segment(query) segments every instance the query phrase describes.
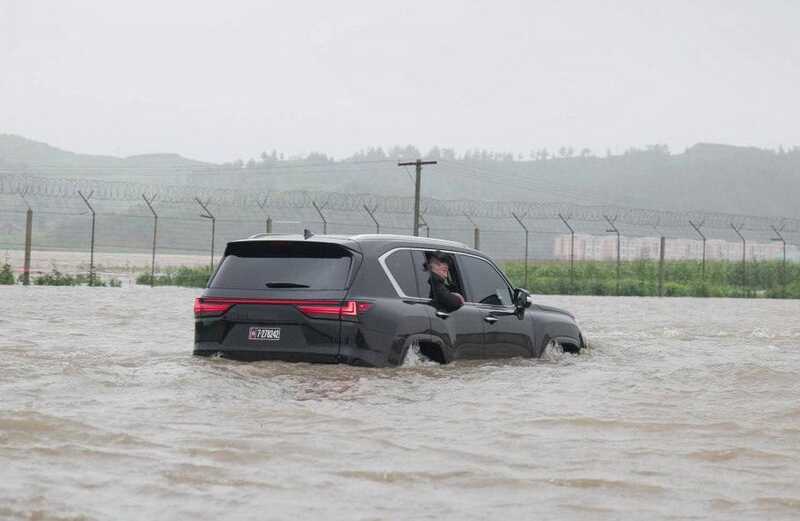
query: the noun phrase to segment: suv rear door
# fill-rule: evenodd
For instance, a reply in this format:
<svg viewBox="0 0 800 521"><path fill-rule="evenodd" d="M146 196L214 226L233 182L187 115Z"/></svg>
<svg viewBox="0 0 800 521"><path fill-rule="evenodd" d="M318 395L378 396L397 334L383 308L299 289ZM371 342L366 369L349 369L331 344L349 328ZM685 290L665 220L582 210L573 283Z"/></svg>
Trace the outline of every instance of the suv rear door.
<svg viewBox="0 0 800 521"><path fill-rule="evenodd" d="M533 354L531 322L516 315L513 300L513 291L505 278L492 263L479 257L463 254L456 254L458 263L466 288L466 299L470 306L474 306L482 311L484 331L484 346L482 355L486 358L517 357L529 357Z"/></svg>
<svg viewBox="0 0 800 521"><path fill-rule="evenodd" d="M216 342L224 351L239 351L263 358L336 362L339 353L340 335L340 320L356 314L355 302L346 302L347 291L360 261L359 253L339 244L307 241L262 241L255 240L230 243L220 264L198 306L221 306L222 313L217 320L204 320L198 314L197 337L199 344L207 343L210 350Z"/></svg>

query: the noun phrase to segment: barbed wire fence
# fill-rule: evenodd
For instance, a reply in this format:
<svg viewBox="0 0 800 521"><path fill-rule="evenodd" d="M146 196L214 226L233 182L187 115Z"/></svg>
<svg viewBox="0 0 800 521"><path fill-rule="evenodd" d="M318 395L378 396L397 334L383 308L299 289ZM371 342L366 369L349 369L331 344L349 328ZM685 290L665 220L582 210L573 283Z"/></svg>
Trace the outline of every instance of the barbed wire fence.
<svg viewBox="0 0 800 521"><path fill-rule="evenodd" d="M413 224L414 197L316 191L276 191L55 177L1 171L0 176L0 249L23 250L26 241L25 220L29 209L34 214L33 250L81 250L90 258L89 277L94 277L93 250L152 254L148 272L156 273L158 253L209 255L212 266L227 242L257 233L301 233L306 227L316 233L353 234L377 232L410 235ZM517 261L544 260L569 262L572 285L575 260L601 260L618 263L617 289L619 293L619 264L631 260L695 259L702 262L702 277L705 278L705 259L735 259L737 249L741 256L743 285L748 261L784 259L783 284L787 284L785 262L797 260L800 220L698 211L680 212L608 205L547 202L450 200L423 198L421 204L425 234L474 246L501 261ZM93 216L95 231L89 230Z"/></svg>

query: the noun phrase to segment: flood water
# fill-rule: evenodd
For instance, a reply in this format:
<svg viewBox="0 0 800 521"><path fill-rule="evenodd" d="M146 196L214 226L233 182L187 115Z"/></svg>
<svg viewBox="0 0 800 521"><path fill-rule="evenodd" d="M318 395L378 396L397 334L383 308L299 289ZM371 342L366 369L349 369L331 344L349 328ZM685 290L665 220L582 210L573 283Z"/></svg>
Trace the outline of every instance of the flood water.
<svg viewBox="0 0 800 521"><path fill-rule="evenodd" d="M0 519L74 520L113 519L694 519L799 519L800 513L800 306L799 301L542 297L537 300L575 311L593 347L581 356L552 354L547 360L419 365L389 370L263 362L250 364L191 357L193 333L192 300L198 291L169 288L0 288Z"/></svg>

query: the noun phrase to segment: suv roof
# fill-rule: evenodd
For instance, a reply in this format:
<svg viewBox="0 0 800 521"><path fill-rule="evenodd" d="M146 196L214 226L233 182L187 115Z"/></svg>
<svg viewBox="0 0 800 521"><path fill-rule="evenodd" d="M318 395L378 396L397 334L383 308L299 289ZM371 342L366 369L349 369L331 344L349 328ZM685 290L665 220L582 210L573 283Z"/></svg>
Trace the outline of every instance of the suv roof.
<svg viewBox="0 0 800 521"><path fill-rule="evenodd" d="M236 240L231 242L254 241L293 240L311 242L322 242L339 244L351 248L357 244L366 242L390 245L394 243L415 243L421 246L439 248L457 248L465 250L473 250L462 243L448 240L424 237L405 235L377 234L342 235L313 235L306 239L302 234L269 234L261 233L253 235L246 239Z"/></svg>

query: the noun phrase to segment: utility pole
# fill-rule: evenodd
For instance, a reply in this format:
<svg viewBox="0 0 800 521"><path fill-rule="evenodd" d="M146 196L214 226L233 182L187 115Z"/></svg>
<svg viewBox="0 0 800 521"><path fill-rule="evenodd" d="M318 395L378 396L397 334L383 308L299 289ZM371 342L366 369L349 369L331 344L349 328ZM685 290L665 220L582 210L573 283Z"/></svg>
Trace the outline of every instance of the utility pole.
<svg viewBox="0 0 800 521"><path fill-rule="evenodd" d="M263 201L256 201L258 205L261 209L264 214L266 227L265 230L267 234L272 234L272 221L271 216L268 215L267 211L267 204L269 195L266 195L263 199Z"/></svg>
<svg viewBox="0 0 800 521"><path fill-rule="evenodd" d="M778 237L771 239L774 241L778 241L782 242L782 248L783 252L781 276L781 285L785 291L786 277L786 242L781 232L783 231L785 224L782 224L779 229L773 225L770 226Z"/></svg>
<svg viewBox="0 0 800 521"><path fill-rule="evenodd" d="M702 253L701 280L704 285L705 281L705 276L706 254L706 237L703 233L700 228L704 225L704 221L702 221L697 225L689 219L689 224L693 227L697 234L701 237L702 241Z"/></svg>
<svg viewBox="0 0 800 521"><path fill-rule="evenodd" d="M31 260L32 238L32 230L33 212L31 207L25 196L27 192L27 187L26 190L19 194L27 206L26 217L25 251L24 252L23 279L23 285L28 286L30 283L30 268Z"/></svg>
<svg viewBox="0 0 800 521"><path fill-rule="evenodd" d="M96 213L89 201L93 194L93 190L85 197L79 189L78 193L92 214L91 229L90 256L89 279L89 285L94 287L95 283L94 256L95 234L95 229Z"/></svg>
<svg viewBox="0 0 800 521"><path fill-rule="evenodd" d="M473 226L473 246L475 250L480 250L480 229L471 217L466 213L463 214Z"/></svg>
<svg viewBox="0 0 800 521"><path fill-rule="evenodd" d="M322 211L327 205L327 200L320 208L315 201L312 201L312 205L316 210L320 217L323 223L323 234L327 234L327 221Z"/></svg>
<svg viewBox="0 0 800 521"><path fill-rule="evenodd" d="M732 228L742 241L742 257L743 289L746 295L747 293L747 281L746 258L746 241L745 237L740 233L745 224L741 224L737 227L732 223L730 223L731 228Z"/></svg>
<svg viewBox="0 0 800 521"><path fill-rule="evenodd" d="M570 232L570 287L572 292L574 292L574 245L575 231L566 218L559 212L558 216L569 230Z"/></svg>
<svg viewBox="0 0 800 521"><path fill-rule="evenodd" d="M606 220L610 227L607 231L607 233L615 233L617 238L616 270L617 272L617 290L616 292L618 296L621 294L621 246L620 233L618 229L615 224L618 217L617 215L612 219L605 215L604 216L605 220Z"/></svg>
<svg viewBox="0 0 800 521"><path fill-rule="evenodd" d="M524 289L528 290L528 257L529 231L527 227L521 219L526 217L526 214L523 214L522 218L516 215L516 213L512 212L513 217L520 225L523 229L525 238L524 245L524 281L525 287Z"/></svg>
<svg viewBox="0 0 800 521"><path fill-rule="evenodd" d="M365 203L363 206L364 209L368 214L376 226L376 234L380 234L380 225L374 214L378 207L376 204L371 210Z"/></svg>
<svg viewBox="0 0 800 521"><path fill-rule="evenodd" d="M436 165L438 161L422 161L420 158L412 162L399 162L398 165L404 167L413 165L416 167L415 190L414 213L413 236L419 236L420 216L421 181L422 166L427 165Z"/></svg>
<svg viewBox="0 0 800 521"><path fill-rule="evenodd" d="M195 201L199 204L205 213L199 215L203 218L209 219L212 223L211 238L210 263L210 272L214 272L214 254L215 232L215 223L216 219L214 215L212 214L208 208L208 204L211 202L209 198L204 204L198 197L194 197Z"/></svg>
<svg viewBox="0 0 800 521"><path fill-rule="evenodd" d="M154 218L152 248L151 271L150 283L152 289L155 281L154 276L155 268L156 246L157 236L158 216L151 203L156 199L157 195L156 193L148 199L145 194L141 195Z"/></svg>

